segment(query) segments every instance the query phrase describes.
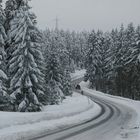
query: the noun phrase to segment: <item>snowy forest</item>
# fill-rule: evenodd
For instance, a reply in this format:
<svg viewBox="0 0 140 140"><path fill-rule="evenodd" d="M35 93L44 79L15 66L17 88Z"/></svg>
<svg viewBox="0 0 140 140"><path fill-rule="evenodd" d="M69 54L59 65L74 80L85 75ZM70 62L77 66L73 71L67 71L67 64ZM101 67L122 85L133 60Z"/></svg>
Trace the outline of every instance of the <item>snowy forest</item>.
<svg viewBox="0 0 140 140"><path fill-rule="evenodd" d="M137 100L140 100L140 26L134 26L132 22L125 28L122 24L119 29L113 29L109 32L104 32L100 30L94 31L96 30L79 32L61 30L57 28L54 30L47 29L43 31L38 28L37 25L36 15L32 11L30 6L28 0L7 0L3 9L2 0L0 0L0 110L3 111L26 112L32 112L41 111L41 107L45 105L54 105L63 102L66 96L72 96L72 81L70 75L73 72L77 69L86 69L84 80L90 82L89 87L109 94L121 96Z"/></svg>

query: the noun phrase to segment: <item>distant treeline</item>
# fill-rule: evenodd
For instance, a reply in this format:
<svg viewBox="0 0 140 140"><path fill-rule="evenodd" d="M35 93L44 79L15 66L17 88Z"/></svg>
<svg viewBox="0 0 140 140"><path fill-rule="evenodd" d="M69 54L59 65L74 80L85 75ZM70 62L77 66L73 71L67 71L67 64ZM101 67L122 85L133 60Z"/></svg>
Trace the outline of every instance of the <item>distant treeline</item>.
<svg viewBox="0 0 140 140"><path fill-rule="evenodd" d="M87 46L88 51L86 55L85 65L87 72L85 76L85 80L89 80L90 82L90 87L113 95L117 95L130 98L133 99L139 100L140 98L140 26L135 27L131 22L125 29L123 25L122 25L118 31L118 29L114 29L110 32L106 33L104 33L100 31L95 32L94 30L89 34Z"/></svg>

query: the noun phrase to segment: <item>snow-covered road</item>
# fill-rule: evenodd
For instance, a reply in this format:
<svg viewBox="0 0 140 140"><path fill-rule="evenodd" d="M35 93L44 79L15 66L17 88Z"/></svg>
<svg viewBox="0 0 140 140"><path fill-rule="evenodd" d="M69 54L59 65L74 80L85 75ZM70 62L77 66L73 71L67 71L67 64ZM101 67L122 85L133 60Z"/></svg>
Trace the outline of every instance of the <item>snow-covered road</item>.
<svg viewBox="0 0 140 140"><path fill-rule="evenodd" d="M98 104L100 104L104 107L101 109L105 109L105 111L102 115L92 122L88 123L86 127L84 129L82 128L79 132L75 130L75 133L70 135L73 136L66 139L70 140L75 140L73 139L80 140L118 140L127 139L126 133L122 134L122 129L126 128L129 124L132 121L136 119L135 117L137 116L136 112L132 109L128 107L118 103L115 103L109 100L93 95L92 95L87 92L84 93L96 102L98 101ZM134 136L134 138L131 137L131 140L136 140ZM60 139L62 140L62 138L58 139L60 140Z"/></svg>
<svg viewBox="0 0 140 140"><path fill-rule="evenodd" d="M54 133L50 133L49 135L38 137L37 140L83 140L120 140L125 139L136 140L136 137L132 135L129 138L129 134L125 133L122 133L124 128L128 127L131 122L135 122L133 121L136 120L137 113L131 108L118 102L114 102L111 100L102 96L98 96L98 94L92 94L92 90L90 90L90 92L86 89L82 89L84 90L84 94L90 98L95 102L98 103L102 110L100 114L89 121L85 123L78 125L74 127L65 129Z"/></svg>

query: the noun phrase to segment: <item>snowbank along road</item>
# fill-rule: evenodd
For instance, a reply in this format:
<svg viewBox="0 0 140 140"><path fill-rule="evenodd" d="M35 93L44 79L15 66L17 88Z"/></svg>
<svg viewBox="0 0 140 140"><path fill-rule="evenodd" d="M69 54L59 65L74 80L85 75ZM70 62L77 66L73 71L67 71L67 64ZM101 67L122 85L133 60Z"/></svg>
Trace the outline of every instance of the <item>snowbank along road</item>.
<svg viewBox="0 0 140 140"><path fill-rule="evenodd" d="M124 129L128 125L131 120L135 119L136 115L137 116L136 112L132 109L128 107L123 105L101 97L97 95L92 94L85 90L84 89L84 94L89 97L89 98L95 102L100 106L102 111L101 111L99 115L84 123L70 127L64 128L60 130L56 131L57 130L50 132L52 133L47 133L41 136L37 137L31 140L113 140L119 140L126 139L127 137L127 135L125 135L121 134L123 128ZM132 138L132 140L136 140L134 139ZM79 80L76 81L80 82Z"/></svg>

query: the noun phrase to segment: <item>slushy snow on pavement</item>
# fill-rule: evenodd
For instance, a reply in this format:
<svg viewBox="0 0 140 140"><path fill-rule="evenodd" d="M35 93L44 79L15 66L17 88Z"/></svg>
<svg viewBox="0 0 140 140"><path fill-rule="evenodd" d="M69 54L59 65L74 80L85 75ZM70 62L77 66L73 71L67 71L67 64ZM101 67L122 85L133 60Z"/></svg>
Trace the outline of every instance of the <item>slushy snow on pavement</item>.
<svg viewBox="0 0 140 140"><path fill-rule="evenodd" d="M123 139L130 140L140 140L140 101L136 101L129 99L121 97L111 95L107 94L97 91L93 90L88 88L89 83L87 82L81 82L80 84L82 88L82 90L84 90L86 92L91 93L89 94L94 95L102 98L103 99L107 99L105 100L111 101L115 103L121 104L129 107L130 108L134 109L137 115L136 114L135 119L132 119L134 120L130 122L123 128L121 128L121 133L117 136L112 139L115 140L125 140Z"/></svg>

